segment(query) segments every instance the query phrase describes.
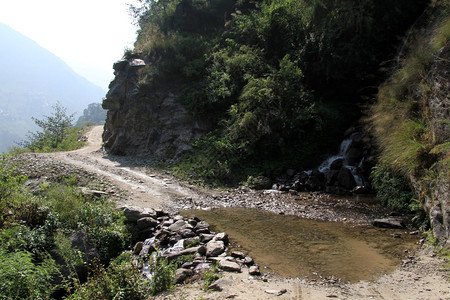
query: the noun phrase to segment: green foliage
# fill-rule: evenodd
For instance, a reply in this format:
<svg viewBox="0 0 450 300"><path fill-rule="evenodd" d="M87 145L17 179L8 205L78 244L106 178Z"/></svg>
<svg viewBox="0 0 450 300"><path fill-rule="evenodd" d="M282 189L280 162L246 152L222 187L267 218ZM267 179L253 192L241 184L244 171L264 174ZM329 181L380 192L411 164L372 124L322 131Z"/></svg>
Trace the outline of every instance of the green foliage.
<svg viewBox="0 0 450 300"><path fill-rule="evenodd" d="M211 269L206 269L202 272L203 288L204 290L208 290L208 287L217 280L221 278L223 276L222 275L218 273L218 268L217 263L210 268Z"/></svg>
<svg viewBox="0 0 450 300"><path fill-rule="evenodd" d="M44 151L50 149L57 149L67 136L67 132L70 127L73 120L73 115L67 115L66 110L58 101L53 107L53 112L51 115L47 116L40 120L35 118L32 118L35 123L42 131L30 132L28 136L28 140L23 142L22 146L31 150L32 151Z"/></svg>
<svg viewBox="0 0 450 300"><path fill-rule="evenodd" d="M211 133L196 143L193 151L182 158L175 168L175 173L195 175L208 181L224 180L228 182L288 167L307 168L315 164L314 158L336 144L340 134L360 116L360 106L363 102L358 90L376 84L373 74L378 67L379 62L388 58L399 34L408 28L424 7L425 1L419 0L382 1L374 0L354 1L350 0L312 1L300 0L286 1L164 0L157 1L141 0L139 5L130 7L140 27L135 50L153 63L142 70L140 81L142 87L150 85L157 89L161 82L182 85L182 101L194 116L211 124ZM252 174L236 174L247 170Z"/></svg>
<svg viewBox="0 0 450 300"><path fill-rule="evenodd" d="M0 299L50 299L52 293L57 287L52 280L54 276L59 275L59 271L54 261L48 257L39 263L35 263L31 253L26 251L20 251L8 252L0 247Z"/></svg>
<svg viewBox="0 0 450 300"><path fill-rule="evenodd" d="M17 174L15 172L15 166L8 163L8 159L6 155L2 154L0 158L0 228L2 228L5 217L9 214L9 210L13 209L18 203L17 198L22 186L26 179L26 176Z"/></svg>
<svg viewBox="0 0 450 300"><path fill-rule="evenodd" d="M167 259L155 256L150 260L149 268L152 270L151 286L150 289L150 294L154 295L162 291L169 290L174 286L175 282L176 263L169 263Z"/></svg>
<svg viewBox="0 0 450 300"><path fill-rule="evenodd" d="M133 265L130 253L124 253L112 261L109 267L105 268L101 266L97 266L86 283L78 287L74 293L68 297L68 299L77 300L104 299L131 300L141 300L148 299L148 296L151 290L151 284L149 280L141 274L140 270Z"/></svg>
<svg viewBox="0 0 450 300"><path fill-rule="evenodd" d="M371 177L372 184L377 192L377 196L383 204L393 209L403 211L409 209L412 202L413 195L410 187L408 181L401 172L392 168L380 165L372 170Z"/></svg>
<svg viewBox="0 0 450 300"><path fill-rule="evenodd" d="M86 109L84 109L83 114L84 115L80 116L75 125L76 127L80 127L91 124L98 125L102 125L105 123L106 115L106 110L103 109L101 104L99 103L90 103ZM127 55L126 52L125 55ZM130 51L132 50L127 50Z"/></svg>

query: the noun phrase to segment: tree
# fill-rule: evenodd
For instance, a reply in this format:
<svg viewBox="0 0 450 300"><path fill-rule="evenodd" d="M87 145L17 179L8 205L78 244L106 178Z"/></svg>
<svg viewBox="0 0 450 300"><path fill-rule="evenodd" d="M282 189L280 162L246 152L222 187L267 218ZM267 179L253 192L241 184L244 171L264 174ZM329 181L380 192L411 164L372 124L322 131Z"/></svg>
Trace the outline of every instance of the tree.
<svg viewBox="0 0 450 300"><path fill-rule="evenodd" d="M40 151L47 147L55 149L60 145L66 136L68 130L71 126L74 118L73 119L74 114L67 115L66 111L67 109L58 102L53 106L52 105L53 111L50 116L46 116L42 119L32 118L36 125L41 128L41 131L29 132L28 136L28 140L23 142L22 146L33 151Z"/></svg>

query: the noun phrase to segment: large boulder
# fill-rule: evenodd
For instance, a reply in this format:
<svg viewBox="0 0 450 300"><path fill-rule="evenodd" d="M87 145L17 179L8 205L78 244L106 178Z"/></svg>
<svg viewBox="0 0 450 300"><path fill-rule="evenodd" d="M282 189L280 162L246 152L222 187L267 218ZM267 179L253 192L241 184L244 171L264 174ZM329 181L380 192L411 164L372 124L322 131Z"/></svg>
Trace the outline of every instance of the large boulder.
<svg viewBox="0 0 450 300"><path fill-rule="evenodd" d="M123 211L126 218L129 222L136 222L140 219L144 218L149 217L156 219L157 218L157 214L153 209L149 208L145 208L134 206L130 206L126 205L120 208Z"/></svg>

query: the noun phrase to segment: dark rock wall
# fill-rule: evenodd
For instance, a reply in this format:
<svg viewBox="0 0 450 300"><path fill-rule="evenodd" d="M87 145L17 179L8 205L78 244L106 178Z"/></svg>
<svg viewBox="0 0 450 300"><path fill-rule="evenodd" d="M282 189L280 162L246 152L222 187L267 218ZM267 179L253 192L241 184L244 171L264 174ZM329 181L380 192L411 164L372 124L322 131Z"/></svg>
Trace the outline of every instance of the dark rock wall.
<svg viewBox="0 0 450 300"><path fill-rule="evenodd" d="M191 117L179 100L179 92L175 89L160 90L153 92L139 90L139 70L145 67L145 62L137 57L126 60L122 60L114 64L115 78L111 83L106 97L103 102L103 108L108 110L103 136L104 148L112 154L123 155L145 154L157 159L172 159L184 151L190 149L190 144L204 133L206 126L202 122Z"/></svg>

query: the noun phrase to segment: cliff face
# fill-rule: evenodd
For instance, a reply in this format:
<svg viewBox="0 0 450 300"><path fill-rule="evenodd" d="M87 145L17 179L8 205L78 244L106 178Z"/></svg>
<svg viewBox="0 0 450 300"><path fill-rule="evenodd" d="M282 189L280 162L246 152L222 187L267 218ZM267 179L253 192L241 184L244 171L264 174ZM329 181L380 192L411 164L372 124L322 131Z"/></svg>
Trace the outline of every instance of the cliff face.
<svg viewBox="0 0 450 300"><path fill-rule="evenodd" d="M450 92L450 42L447 42L436 54L430 69L429 75L426 80L430 89L428 93L428 98L424 98L428 117L428 123L432 131L435 144L440 146L430 152L438 156L436 163L430 168L432 172L433 176L412 176L412 180L417 196L422 200L425 210L429 216L432 229L435 236L443 243L450 245L450 174L449 170L450 164L450 152L447 145L450 141L450 100L449 96Z"/></svg>
<svg viewBox="0 0 450 300"><path fill-rule="evenodd" d="M172 158L189 149L191 143L205 132L205 125L191 117L179 101L179 91L175 88L155 91L150 93L141 91L138 84L138 71L145 66L144 60L137 58L122 60L114 64L115 78L110 85L110 89L103 102L103 108L108 110L103 136L104 146L106 150L113 154L123 155L132 154L146 154L156 159L161 158Z"/></svg>

